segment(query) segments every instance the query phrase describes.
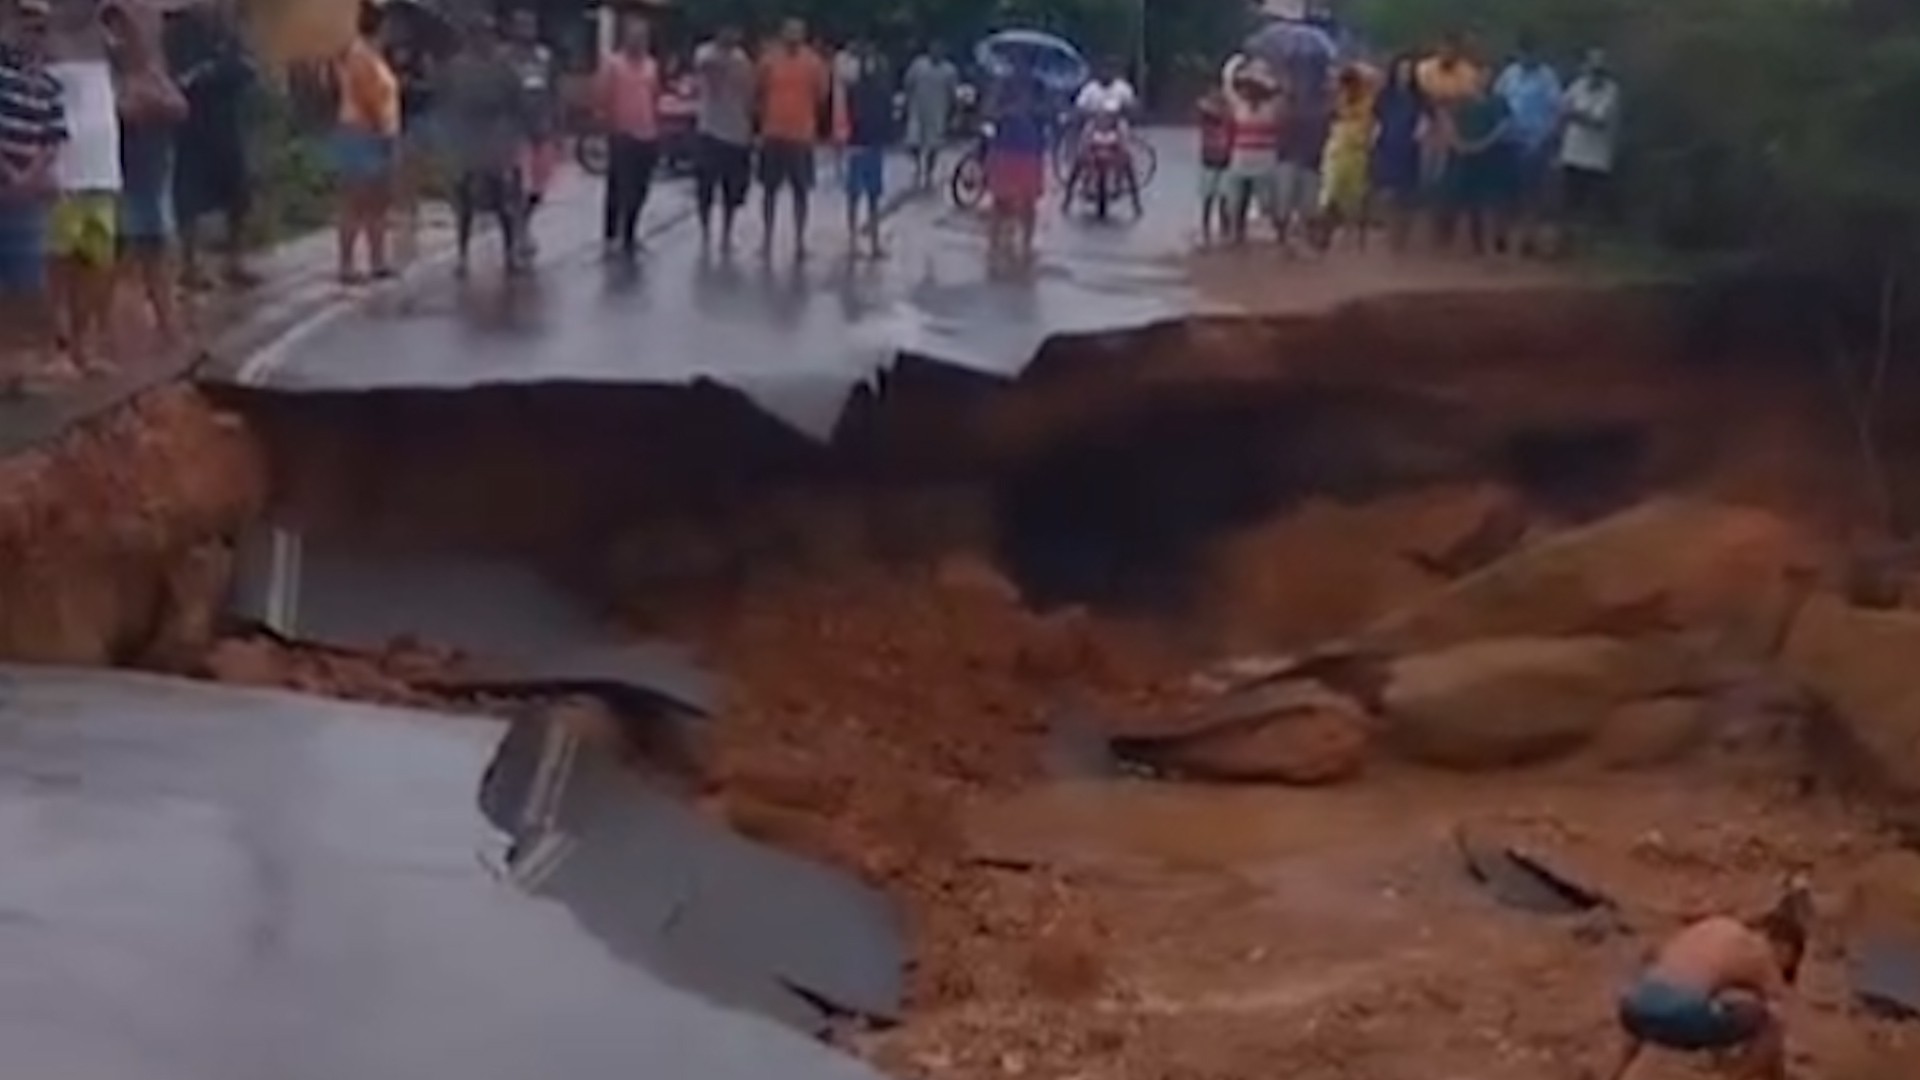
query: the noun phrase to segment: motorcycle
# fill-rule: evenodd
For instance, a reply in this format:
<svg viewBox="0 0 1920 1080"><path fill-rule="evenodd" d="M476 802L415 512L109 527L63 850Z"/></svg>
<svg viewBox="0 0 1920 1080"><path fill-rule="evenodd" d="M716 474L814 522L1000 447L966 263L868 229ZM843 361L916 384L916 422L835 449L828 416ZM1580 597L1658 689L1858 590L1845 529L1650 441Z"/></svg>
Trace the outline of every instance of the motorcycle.
<svg viewBox="0 0 1920 1080"><path fill-rule="evenodd" d="M1117 117L1099 117L1087 124L1081 137L1078 158L1068 185L1065 200L1069 211L1078 197L1091 205L1097 221L1108 221L1113 200L1123 195L1130 201L1137 217L1141 212L1141 192L1125 127Z"/></svg>

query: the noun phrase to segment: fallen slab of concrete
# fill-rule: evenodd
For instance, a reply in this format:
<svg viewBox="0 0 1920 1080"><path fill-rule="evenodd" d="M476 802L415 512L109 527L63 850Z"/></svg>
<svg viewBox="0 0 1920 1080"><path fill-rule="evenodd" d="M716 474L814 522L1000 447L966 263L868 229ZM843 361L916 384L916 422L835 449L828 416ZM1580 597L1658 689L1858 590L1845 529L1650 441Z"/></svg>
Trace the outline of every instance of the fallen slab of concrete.
<svg viewBox="0 0 1920 1080"><path fill-rule="evenodd" d="M498 722L121 673L0 668L0 962L0 1031L17 1074L121 1080L238 1080L361 1077L377 1080L523 1080L528 1076L629 1077L638 1072L698 1080L873 1080L872 1070L759 1015L719 1007L607 944L580 915L497 881L481 856L499 837L476 808L475 790L503 732ZM743 882L761 891L723 901L793 933L785 880L709 878L718 892ZM607 901L601 911L659 924L660 916ZM688 948L692 969L711 970Z"/></svg>
<svg viewBox="0 0 1920 1080"><path fill-rule="evenodd" d="M703 715L713 711L718 695L716 681L674 645L623 641L566 593L531 568L501 561L438 554L417 556L371 553L311 541L294 530L263 526L239 543L229 611L236 619L289 641L347 650L377 651L402 638L449 647L465 653L467 674L445 676L434 688L505 694L591 693L624 715L649 717L658 712Z"/></svg>

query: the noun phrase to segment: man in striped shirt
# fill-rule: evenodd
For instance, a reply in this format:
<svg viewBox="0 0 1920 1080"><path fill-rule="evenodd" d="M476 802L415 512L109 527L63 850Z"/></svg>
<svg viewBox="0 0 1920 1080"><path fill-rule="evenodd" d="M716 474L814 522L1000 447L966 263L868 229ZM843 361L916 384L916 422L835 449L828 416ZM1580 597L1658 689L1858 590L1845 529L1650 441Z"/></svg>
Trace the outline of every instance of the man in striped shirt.
<svg viewBox="0 0 1920 1080"><path fill-rule="evenodd" d="M36 374L51 343L51 321L46 306L46 239L49 213L56 187L53 169L57 150L67 138L61 86L46 72L44 51L51 17L48 0L0 0L0 366L6 389L17 391L24 375Z"/></svg>

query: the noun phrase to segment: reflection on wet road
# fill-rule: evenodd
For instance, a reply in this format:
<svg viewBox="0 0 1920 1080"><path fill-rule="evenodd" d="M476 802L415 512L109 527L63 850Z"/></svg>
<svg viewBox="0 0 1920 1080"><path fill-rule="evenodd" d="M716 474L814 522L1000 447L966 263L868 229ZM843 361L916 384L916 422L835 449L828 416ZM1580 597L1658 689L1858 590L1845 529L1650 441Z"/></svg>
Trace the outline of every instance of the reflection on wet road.
<svg viewBox="0 0 1920 1080"><path fill-rule="evenodd" d="M774 1022L681 992L602 931L604 919L575 905L578 882L557 903L532 897L487 871L504 843L476 806L476 790L503 734L499 723L117 673L4 670L0 672L0 1008L10 1076L110 1080L524 1080L528 1077L855 1080L875 1073ZM621 817L557 819L587 835L573 874L594 873L653 819L643 809ZM728 917L755 915L732 890L744 880L704 875ZM784 975L815 977L820 943L803 943ZM743 943L757 948L788 923L777 918ZM706 971L694 965L671 973L676 984L697 984ZM594 894L601 916L624 906L612 891ZM737 852L725 866L762 865ZM632 882L602 875L609 891ZM780 899L780 884L758 897Z"/></svg>
<svg viewBox="0 0 1920 1080"><path fill-rule="evenodd" d="M814 256L802 266L788 260L784 235L771 262L758 254L757 198L743 216L740 250L731 256L704 253L676 189L649 213L655 228L650 255L636 267L602 266L594 230L599 216L590 198L553 208L542 223L543 269L532 282L502 284L477 259L474 280L461 284L442 270L302 340L242 366L239 381L289 391L431 388L555 381L675 384L710 378L741 389L774 414L815 435L828 431L851 391L905 351L1008 377L1018 373L1050 336L1143 326L1182 316L1196 305L1181 259L1192 223L1194 179L1181 134L1162 136L1162 173L1150 189L1147 217L1135 222L1124 209L1106 224L1065 217L1050 207L1038 266L1018 278L990 277L985 270L985 233L976 216L952 209L939 194L902 199L886 225L890 257L880 262L848 259L841 199L824 172L810 231ZM894 162L893 181L903 181L904 163Z"/></svg>

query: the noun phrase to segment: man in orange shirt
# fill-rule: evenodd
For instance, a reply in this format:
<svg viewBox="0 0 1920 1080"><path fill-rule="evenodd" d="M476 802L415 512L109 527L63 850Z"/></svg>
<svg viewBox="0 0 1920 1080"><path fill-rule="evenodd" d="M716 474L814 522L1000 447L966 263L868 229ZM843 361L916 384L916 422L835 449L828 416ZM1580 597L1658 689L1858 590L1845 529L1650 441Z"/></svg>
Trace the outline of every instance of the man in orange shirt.
<svg viewBox="0 0 1920 1080"><path fill-rule="evenodd" d="M789 187L793 195L796 260L804 257L810 195L815 179L814 145L818 139L821 107L829 95L830 80L827 65L808 44L805 22L792 17L783 24L779 41L764 54L759 66L760 178L763 188L763 253L771 253L777 217L777 200L781 187Z"/></svg>

